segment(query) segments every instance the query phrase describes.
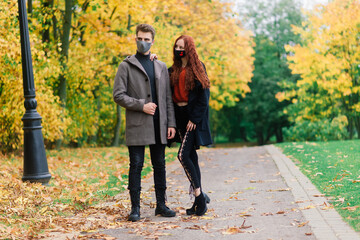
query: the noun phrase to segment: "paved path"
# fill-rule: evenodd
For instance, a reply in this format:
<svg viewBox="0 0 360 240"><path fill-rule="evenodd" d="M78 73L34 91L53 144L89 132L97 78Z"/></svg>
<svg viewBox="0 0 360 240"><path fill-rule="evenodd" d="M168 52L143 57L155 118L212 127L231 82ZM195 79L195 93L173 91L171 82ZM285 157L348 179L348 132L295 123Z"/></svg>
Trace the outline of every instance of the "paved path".
<svg viewBox="0 0 360 240"><path fill-rule="evenodd" d="M185 208L192 206L188 193L189 184L181 166L177 161L167 166L168 190L168 206L177 211L177 216L173 218L154 217L155 196L153 189L152 178L143 179L143 192L141 206L142 221L135 223L125 223L122 228L107 230L100 232L119 239L327 239L349 239L353 240L360 239L358 234L343 222L335 210L330 208L326 200L288 158L273 146L260 147L219 149L204 149L199 152L203 186L204 190L210 196L211 200L208 213L202 217L190 217L186 215ZM125 193L119 198L128 199L128 195ZM126 216L122 216L122 221L126 222Z"/></svg>

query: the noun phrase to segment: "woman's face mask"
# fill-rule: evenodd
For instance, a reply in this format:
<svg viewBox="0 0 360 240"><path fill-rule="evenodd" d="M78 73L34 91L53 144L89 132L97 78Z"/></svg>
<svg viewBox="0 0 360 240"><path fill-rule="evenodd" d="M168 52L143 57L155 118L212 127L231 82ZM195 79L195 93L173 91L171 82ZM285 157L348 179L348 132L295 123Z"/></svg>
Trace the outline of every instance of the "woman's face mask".
<svg viewBox="0 0 360 240"><path fill-rule="evenodd" d="M175 57L181 59L179 58L185 57L186 53L185 54L185 50L174 50L174 53Z"/></svg>

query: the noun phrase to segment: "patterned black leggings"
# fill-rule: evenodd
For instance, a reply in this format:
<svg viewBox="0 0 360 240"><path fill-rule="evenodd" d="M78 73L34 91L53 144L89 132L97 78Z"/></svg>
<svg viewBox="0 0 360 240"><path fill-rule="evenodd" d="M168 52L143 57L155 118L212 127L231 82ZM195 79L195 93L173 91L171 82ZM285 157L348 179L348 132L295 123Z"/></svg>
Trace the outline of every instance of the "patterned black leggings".
<svg viewBox="0 0 360 240"><path fill-rule="evenodd" d="M186 174L190 182L190 194L194 194L194 189L201 187L201 175L198 160L198 156L196 151L195 140L195 130L189 131L186 130L186 126L189 120L187 114L187 106L181 107L175 105L175 110L177 122L178 130L181 140L181 145L178 152L178 158L183 167Z"/></svg>

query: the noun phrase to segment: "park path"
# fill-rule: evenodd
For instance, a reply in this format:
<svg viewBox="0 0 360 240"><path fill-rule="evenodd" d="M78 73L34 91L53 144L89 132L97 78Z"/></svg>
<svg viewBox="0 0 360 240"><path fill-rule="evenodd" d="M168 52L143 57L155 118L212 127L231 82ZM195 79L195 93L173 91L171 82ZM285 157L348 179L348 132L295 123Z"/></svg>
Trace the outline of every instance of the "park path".
<svg viewBox="0 0 360 240"><path fill-rule="evenodd" d="M171 239L324 239L359 239L358 235L344 223L334 209L329 208L326 200L288 158L272 145L263 147L228 148L220 149L212 148L199 150L200 164L202 171L202 179L204 191L210 196L211 200L208 213L202 217L188 217L183 209L192 206L188 193L189 184L180 163L176 161L167 166L168 192L168 206L177 211L177 216L173 218L154 217L155 195L153 189L152 178L147 178L143 185L143 193L141 213L143 218L140 223L129 224L120 229L106 230L102 232L119 239L144 239L148 238Z"/></svg>
<svg viewBox="0 0 360 240"><path fill-rule="evenodd" d="M326 200L288 158L281 153L276 147L271 145L259 147L229 148L218 149L214 148L205 148L199 151L199 159L202 172L202 181L203 189L211 199L207 214L201 217L186 215L185 209L193 204L188 195L189 183L178 160L167 165L168 192L168 206L177 211L177 216L173 218L154 217L155 197L152 176L142 180L141 221L134 223L126 222L127 214L120 216L120 227L98 231L109 239L183 239L304 239L348 239L355 240L360 238L340 217L334 209L330 208ZM129 202L128 192L124 192L118 196L118 202Z"/></svg>

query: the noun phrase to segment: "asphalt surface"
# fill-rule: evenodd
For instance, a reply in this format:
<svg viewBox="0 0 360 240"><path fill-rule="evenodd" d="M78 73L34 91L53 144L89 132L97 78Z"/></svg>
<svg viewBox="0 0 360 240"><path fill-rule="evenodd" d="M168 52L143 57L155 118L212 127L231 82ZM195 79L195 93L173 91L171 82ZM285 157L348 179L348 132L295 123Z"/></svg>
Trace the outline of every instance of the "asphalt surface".
<svg viewBox="0 0 360 240"><path fill-rule="evenodd" d="M189 183L179 162L175 161L167 165L168 197L167 205L178 213L174 218L166 218L154 215L156 203L152 175L142 180L141 213L141 220L133 223L127 221L130 205L129 196L127 191L116 196L116 201L104 203L105 209L119 209L119 215L116 219L116 223L106 229L95 230L90 232L69 232L65 234L57 233L46 239L105 239L109 240L120 239L140 240L147 239L171 240L204 239L277 239L309 239L330 240L334 239L349 240L355 240L360 239L359 234L349 227L327 201L327 200L300 171L297 166L278 149L272 145L258 147L230 148L204 148L198 151L202 177L203 190L211 198L206 215L200 217L194 216L187 216L185 209L191 207L194 200L189 197ZM99 213L88 217L101 219L105 217Z"/></svg>
<svg viewBox="0 0 360 240"><path fill-rule="evenodd" d="M143 190L141 206L141 222L123 224L122 228L107 230L100 232L119 239L327 239L359 239L359 235L352 230L329 205L326 200L288 158L272 145L264 147L229 148L219 149L203 149L199 151L203 190L211 199L207 214L201 217L191 216L186 215L185 209L191 206L193 201L188 194L189 183L179 162L173 162L167 166L168 192L168 206L178 212L175 218L154 217L155 197L152 177L143 180ZM123 199L128 198L127 193L124 193Z"/></svg>

